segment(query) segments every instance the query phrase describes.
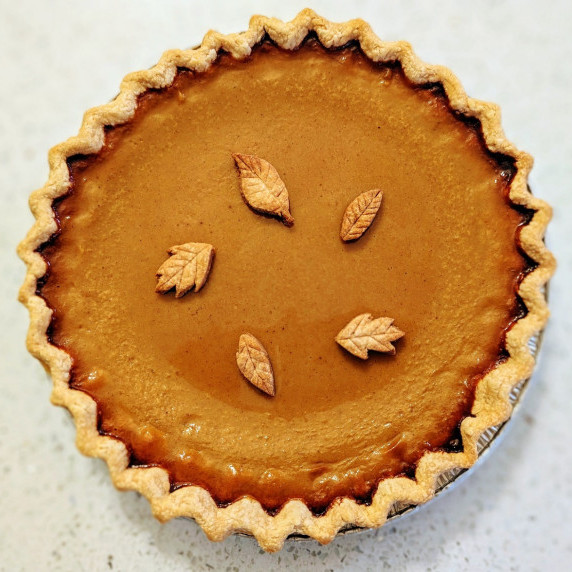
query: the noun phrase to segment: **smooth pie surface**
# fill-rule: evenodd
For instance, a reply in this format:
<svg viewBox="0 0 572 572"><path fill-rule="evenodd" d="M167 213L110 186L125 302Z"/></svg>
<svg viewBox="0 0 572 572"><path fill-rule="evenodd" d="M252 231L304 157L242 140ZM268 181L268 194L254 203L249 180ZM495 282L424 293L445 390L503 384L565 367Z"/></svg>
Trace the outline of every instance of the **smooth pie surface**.
<svg viewBox="0 0 572 572"><path fill-rule="evenodd" d="M265 44L243 63L224 55L204 74L181 73L172 88L145 96L132 123L109 131L106 147L97 158L72 162L73 190L57 207L62 234L43 250L51 271L41 293L55 310L52 339L75 358L71 385L94 396L99 406L102 431L123 439L138 464L158 464L169 470L174 487L188 482L205 486L220 503L249 494L274 509L290 498L302 498L319 510L340 494L367 498L381 478L410 472L421 455L450 441L460 420L470 412L475 382L502 354L503 333L517 314L515 289L525 264L517 249L517 228L522 218L506 201L511 175L485 153L476 131L452 115L437 90L412 89L397 69L374 66L353 48L330 53L311 44L291 54ZM270 161L287 186L295 225L291 228L250 211L242 199L232 153L252 154ZM205 287L180 299L155 293L155 271L165 259L168 247L187 242L214 244L217 256ZM346 353L333 341L336 334L352 317L365 312L392 317L405 334L394 357L372 354L366 363ZM234 361L238 338L246 330L262 341L270 356L276 380L276 398L265 397L244 381ZM383 189L383 204L371 228L356 243L344 244L338 236L341 217L348 203L360 193L373 188Z"/></svg>

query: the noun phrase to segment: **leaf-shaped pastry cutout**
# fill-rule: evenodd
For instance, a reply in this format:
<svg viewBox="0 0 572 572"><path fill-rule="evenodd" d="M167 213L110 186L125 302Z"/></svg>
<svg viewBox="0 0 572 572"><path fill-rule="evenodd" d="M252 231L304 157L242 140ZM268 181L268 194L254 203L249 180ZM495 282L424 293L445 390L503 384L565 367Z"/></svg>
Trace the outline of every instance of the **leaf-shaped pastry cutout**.
<svg viewBox="0 0 572 572"><path fill-rule="evenodd" d="M395 347L390 343L400 338L405 334L401 330L392 325L394 320L392 318L382 317L374 319L370 313L364 313L351 320L339 333L335 338L336 342L349 352L354 355L362 359L368 359L368 350L391 353L391 355L395 355Z"/></svg>
<svg viewBox="0 0 572 572"><path fill-rule="evenodd" d="M197 293L205 283L210 270L214 254L214 248L211 244L199 243L187 243L171 247L168 251L170 256L160 267L157 272L158 281L155 292L165 293L175 287L175 297L180 298L194 286Z"/></svg>
<svg viewBox="0 0 572 572"><path fill-rule="evenodd" d="M252 335L247 333L240 336L238 350L236 356L238 367L245 378L253 385L270 396L275 396L275 388L274 377L271 363L267 352L259 340Z"/></svg>
<svg viewBox="0 0 572 572"><path fill-rule="evenodd" d="M244 199L251 208L259 212L279 217L288 226L293 226L294 220L289 209L289 198L287 190L276 169L268 162L255 156L235 153L233 157L239 171L241 192Z"/></svg>
<svg viewBox="0 0 572 572"><path fill-rule="evenodd" d="M378 189L375 189L365 192L356 197L348 206L343 216L340 235L344 242L358 240L372 223L380 207L382 199L382 191Z"/></svg>

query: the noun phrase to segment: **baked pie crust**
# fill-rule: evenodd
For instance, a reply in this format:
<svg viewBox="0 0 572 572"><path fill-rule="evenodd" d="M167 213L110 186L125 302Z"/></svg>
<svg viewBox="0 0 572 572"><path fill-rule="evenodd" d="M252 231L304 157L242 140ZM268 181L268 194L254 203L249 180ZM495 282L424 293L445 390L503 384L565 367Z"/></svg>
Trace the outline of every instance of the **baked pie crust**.
<svg viewBox="0 0 572 572"><path fill-rule="evenodd" d="M400 502L419 504L428 501L434 494L437 477L449 469L470 467L477 460L477 441L485 430L506 420L512 414L508 395L514 386L531 375L535 363L526 343L544 327L548 314L544 288L555 267L555 261L543 242L544 231L551 216L550 206L530 193L526 183L533 159L506 140L501 129L499 107L469 98L454 75L447 68L424 64L416 57L407 42L381 42L362 20L354 20L340 24L332 23L306 9L289 23L255 15L245 33L225 35L210 31L197 49L167 51L157 65L149 70L130 74L122 82L120 94L112 102L88 111L78 135L53 148L49 153L50 174L47 184L31 196L30 203L36 222L17 251L29 268L20 293L20 299L29 309L31 322L27 340L28 348L48 369L53 379L52 403L68 408L73 416L77 429L77 444L82 453L107 461L114 484L121 490L137 490L149 500L154 514L161 522L180 516L195 518L211 540L220 541L232 532L243 532L254 536L266 551L279 551L288 535L295 533L307 535L323 543L331 541L340 529L349 524L361 527L380 527L394 504ZM39 249L59 230L52 203L69 191L71 184L67 160L72 156L97 154L105 143L105 127L126 123L134 116L140 95L151 89L160 89L171 85L180 67L200 73L208 69L222 51L240 60L250 55L253 47L267 38L286 51L298 48L310 33L326 48L337 48L356 41L365 55L374 62L399 62L407 79L414 85L441 84L452 110L462 116L479 120L487 150L515 159L515 174L510 186L510 201L533 214L519 234L521 249L532 262L517 291L527 311L508 330L505 343L507 358L486 373L478 383L471 415L461 422L462 451L453 452L439 451L426 452L417 464L415 479L399 476L381 480L370 504L361 504L351 498L337 498L324 514L317 516L301 500L290 500L275 514L270 514L252 497L244 497L224 507L218 506L209 492L200 486L183 486L172 491L167 471L159 467L131 467L128 448L118 439L103 435L98 430L96 402L88 394L70 387L71 356L51 343L48 336L53 312L38 293L48 266Z"/></svg>

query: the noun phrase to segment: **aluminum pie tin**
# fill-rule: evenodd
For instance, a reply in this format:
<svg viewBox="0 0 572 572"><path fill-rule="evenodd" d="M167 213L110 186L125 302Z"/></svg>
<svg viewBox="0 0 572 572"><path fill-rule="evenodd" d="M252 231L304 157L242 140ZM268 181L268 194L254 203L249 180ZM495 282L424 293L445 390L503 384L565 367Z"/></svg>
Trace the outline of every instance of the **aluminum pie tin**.
<svg viewBox="0 0 572 572"><path fill-rule="evenodd" d="M452 469L443 473L438 477L434 496L427 502L417 505L405 502L399 502L395 503L389 513L384 526L391 522L393 523L421 510L461 483L483 462L502 440L503 436L507 433L506 428L515 416L519 412L526 390L534 380L534 375L516 384L509 394L509 400L513 409L510 417L502 423L487 429L483 432L477 443L478 459L469 469ZM543 330L532 337L528 342L528 346L536 362L535 371L538 371L539 360L544 332ZM361 527L349 524L339 530L336 537L374 530L373 528ZM295 533L288 536L286 540L297 541L304 541L313 539L306 535ZM252 536L244 533L236 533L245 536Z"/></svg>

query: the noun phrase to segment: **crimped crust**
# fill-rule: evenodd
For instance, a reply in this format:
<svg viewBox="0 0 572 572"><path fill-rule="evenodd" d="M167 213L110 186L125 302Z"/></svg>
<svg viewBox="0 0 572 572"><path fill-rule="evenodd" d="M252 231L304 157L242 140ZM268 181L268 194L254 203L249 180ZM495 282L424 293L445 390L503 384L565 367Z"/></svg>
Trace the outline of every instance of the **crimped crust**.
<svg viewBox="0 0 572 572"><path fill-rule="evenodd" d="M89 110L85 115L79 134L52 148L49 154L50 174L45 186L31 195L30 207L37 220L17 250L29 269L20 292L20 301L28 307L31 321L27 339L28 348L49 370L53 379L52 403L66 407L72 413L77 429L77 445L83 454L105 459L115 486L120 489L137 490L150 501L154 515L162 522L180 516L193 517L211 540L220 541L231 533L240 531L253 535L266 551L278 551L288 535L294 533L306 534L322 543L330 542L341 527L350 524L362 527L378 527L384 523L393 504L399 501L416 504L426 502L433 496L437 477L446 470L469 467L477 460L477 442L483 431L506 420L512 413L508 395L514 386L531 375L535 363L526 342L543 328L548 316L544 287L556 267L554 258L544 245L543 237L552 209L543 201L532 196L527 187L527 178L533 159L505 139L500 123L500 112L496 105L469 98L454 75L446 68L422 63L407 42L381 42L364 21L354 20L340 24L330 23L307 8L289 23L260 16L253 16L246 32L226 36L210 30L197 49L167 51L154 68L128 75L122 82L120 94L111 103ZM53 313L36 293L38 282L47 272L46 262L36 250L58 230L51 203L68 191L71 185L66 159L73 155L98 153L104 143L104 126L126 123L135 113L138 96L147 90L166 87L173 83L178 66L204 72L215 60L221 49L240 59L249 56L252 48L266 36L284 49L296 49L311 31L325 47L339 47L355 39L367 57L376 62L399 61L408 79L415 84L442 83L452 110L480 121L485 142L491 152L507 155L515 159L516 173L511 185L510 200L535 212L533 217L520 233L521 249L538 264L522 281L518 292L528 310L526 315L517 321L506 335L506 348L511 356L484 376L477 386L472 415L461 423L463 452L427 452L418 463L415 480L397 477L382 481L369 506L361 505L348 498L337 500L323 516L314 516L305 504L298 500L290 500L276 516L270 516L253 498L243 498L224 508L219 508L206 490L197 486L185 486L171 493L167 471L160 468L128 468L129 456L125 445L117 439L100 435L97 428L97 410L95 401L85 393L69 388L71 358L67 353L50 344L47 333Z"/></svg>

